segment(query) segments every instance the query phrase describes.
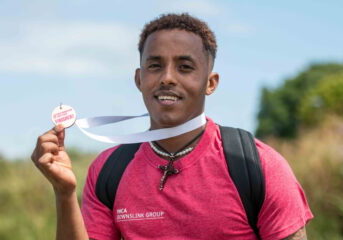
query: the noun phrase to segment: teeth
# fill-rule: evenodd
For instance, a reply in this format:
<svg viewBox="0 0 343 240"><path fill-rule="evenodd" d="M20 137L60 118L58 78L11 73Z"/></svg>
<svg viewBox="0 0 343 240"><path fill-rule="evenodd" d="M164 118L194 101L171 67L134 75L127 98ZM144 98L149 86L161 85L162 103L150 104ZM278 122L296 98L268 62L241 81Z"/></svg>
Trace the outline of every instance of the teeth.
<svg viewBox="0 0 343 240"><path fill-rule="evenodd" d="M161 100L169 100L176 101L177 99L177 97L173 96L158 96L158 99Z"/></svg>

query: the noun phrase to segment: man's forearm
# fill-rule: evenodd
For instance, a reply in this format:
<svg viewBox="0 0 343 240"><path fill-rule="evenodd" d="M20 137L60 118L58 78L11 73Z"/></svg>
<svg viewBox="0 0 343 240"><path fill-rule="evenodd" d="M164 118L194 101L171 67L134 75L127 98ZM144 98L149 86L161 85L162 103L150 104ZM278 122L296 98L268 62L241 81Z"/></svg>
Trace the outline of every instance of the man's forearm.
<svg viewBox="0 0 343 240"><path fill-rule="evenodd" d="M56 199L57 221L57 225L56 240L88 240L88 235L84 223L81 213L77 198L77 194L75 192L68 196L63 196L55 192Z"/></svg>

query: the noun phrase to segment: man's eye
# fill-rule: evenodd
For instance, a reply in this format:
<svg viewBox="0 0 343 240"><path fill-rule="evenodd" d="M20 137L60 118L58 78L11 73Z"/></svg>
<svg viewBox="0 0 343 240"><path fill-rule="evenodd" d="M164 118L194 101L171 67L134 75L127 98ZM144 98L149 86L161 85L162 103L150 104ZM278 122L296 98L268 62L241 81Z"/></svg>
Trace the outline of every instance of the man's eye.
<svg viewBox="0 0 343 240"><path fill-rule="evenodd" d="M188 71L193 69L193 67L189 65L183 64L182 66L181 64L179 68L184 71Z"/></svg>
<svg viewBox="0 0 343 240"><path fill-rule="evenodd" d="M156 69L161 67L160 64L151 64L147 67L150 69Z"/></svg>

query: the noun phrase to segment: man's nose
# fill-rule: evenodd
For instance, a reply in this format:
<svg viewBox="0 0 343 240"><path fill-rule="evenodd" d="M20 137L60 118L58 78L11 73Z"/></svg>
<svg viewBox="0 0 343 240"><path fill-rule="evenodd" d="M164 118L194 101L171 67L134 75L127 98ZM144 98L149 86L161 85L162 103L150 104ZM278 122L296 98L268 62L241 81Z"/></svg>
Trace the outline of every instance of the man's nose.
<svg viewBox="0 0 343 240"><path fill-rule="evenodd" d="M164 69L163 74L161 77L161 84L164 85L175 85L177 83L176 72L173 66L168 66Z"/></svg>

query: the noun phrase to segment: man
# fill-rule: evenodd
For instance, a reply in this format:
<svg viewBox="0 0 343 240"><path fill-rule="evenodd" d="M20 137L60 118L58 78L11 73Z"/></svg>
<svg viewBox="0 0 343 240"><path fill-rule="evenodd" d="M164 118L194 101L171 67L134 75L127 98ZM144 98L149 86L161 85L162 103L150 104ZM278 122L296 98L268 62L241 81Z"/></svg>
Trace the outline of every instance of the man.
<svg viewBox="0 0 343 240"><path fill-rule="evenodd" d="M56 194L57 222L57 239L95 239L100 240L123 239L232 239L243 240L257 239L249 224L238 193L229 175L224 157L219 127L208 117L206 125L179 136L155 142L142 144L123 175L117 191L113 211L100 202L95 193L95 185L100 171L108 157L115 151L116 147L108 149L101 153L90 166L83 195L82 214L78 205L76 194L76 180L71 168L71 161L65 151L63 142L65 134L63 127L58 126L39 137L31 159L52 184ZM135 79L137 87L141 92L150 116L151 130L177 126L199 115L204 111L205 97L215 92L220 76L212 71L216 54L216 41L214 35L205 23L186 14L168 14L160 17L147 24L141 33L139 45L140 59L140 68L136 70ZM264 173L266 190L264 202L258 218L257 224L261 238L269 240L282 239L306 239L305 224L313 217L307 204L305 196L286 161L269 146L256 139L256 144ZM174 172L167 176L163 176L163 167L167 164Z"/></svg>

